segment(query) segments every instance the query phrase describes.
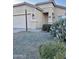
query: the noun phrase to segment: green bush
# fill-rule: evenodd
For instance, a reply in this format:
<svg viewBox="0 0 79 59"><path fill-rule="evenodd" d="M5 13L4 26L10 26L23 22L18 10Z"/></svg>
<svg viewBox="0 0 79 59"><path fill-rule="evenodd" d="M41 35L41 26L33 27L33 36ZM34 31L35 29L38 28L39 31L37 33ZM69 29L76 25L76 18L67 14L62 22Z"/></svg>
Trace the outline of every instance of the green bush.
<svg viewBox="0 0 79 59"><path fill-rule="evenodd" d="M51 24L43 24L42 29L44 31L45 31L49 32L50 30Z"/></svg>
<svg viewBox="0 0 79 59"><path fill-rule="evenodd" d="M51 33L53 37L53 40L55 38L56 39L60 39L58 40L66 42L66 19L62 19L52 24L51 29Z"/></svg>
<svg viewBox="0 0 79 59"><path fill-rule="evenodd" d="M66 51L65 44L62 42L55 42L53 43L47 43L40 46L39 49L40 55L42 59L65 59L66 55L65 57L66 53Z"/></svg>

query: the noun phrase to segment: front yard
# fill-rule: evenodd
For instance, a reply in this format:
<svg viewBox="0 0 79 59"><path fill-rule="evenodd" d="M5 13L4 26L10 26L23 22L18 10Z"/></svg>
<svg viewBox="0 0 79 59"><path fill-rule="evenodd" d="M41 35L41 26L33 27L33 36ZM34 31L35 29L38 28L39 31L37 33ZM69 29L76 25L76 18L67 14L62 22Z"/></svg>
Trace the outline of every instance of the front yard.
<svg viewBox="0 0 79 59"><path fill-rule="evenodd" d="M13 39L14 37L13 42L14 40L13 44L14 42L13 47L14 45L13 49L14 59L40 59L40 57L44 59L65 59L66 57L65 53L66 55L66 46L65 48L66 42L66 19L63 19L58 21L57 22L52 24L51 29L51 33L41 31L39 32L24 32L14 33L14 35ZM42 28L48 31L48 27L49 29L48 25L46 25ZM40 50L40 55L39 56L39 52ZM49 44L47 44L48 41ZM46 43L45 45L43 44ZM55 38L55 42L54 40ZM40 49L39 48L40 45ZM51 34L53 35L50 35Z"/></svg>
<svg viewBox="0 0 79 59"><path fill-rule="evenodd" d="M13 42L13 51L14 59L40 59L39 54L38 48L40 44L47 42L52 40L52 38L50 34L51 33L43 32L20 32L18 33L14 33Z"/></svg>

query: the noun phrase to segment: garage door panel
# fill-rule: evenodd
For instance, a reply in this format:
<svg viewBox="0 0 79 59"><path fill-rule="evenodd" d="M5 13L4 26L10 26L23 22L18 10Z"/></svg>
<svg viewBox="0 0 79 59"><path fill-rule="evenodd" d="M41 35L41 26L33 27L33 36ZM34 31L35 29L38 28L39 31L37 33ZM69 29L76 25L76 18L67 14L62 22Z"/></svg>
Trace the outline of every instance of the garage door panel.
<svg viewBox="0 0 79 59"><path fill-rule="evenodd" d="M13 27L16 28L26 28L26 25L25 16L14 16L13 19Z"/></svg>

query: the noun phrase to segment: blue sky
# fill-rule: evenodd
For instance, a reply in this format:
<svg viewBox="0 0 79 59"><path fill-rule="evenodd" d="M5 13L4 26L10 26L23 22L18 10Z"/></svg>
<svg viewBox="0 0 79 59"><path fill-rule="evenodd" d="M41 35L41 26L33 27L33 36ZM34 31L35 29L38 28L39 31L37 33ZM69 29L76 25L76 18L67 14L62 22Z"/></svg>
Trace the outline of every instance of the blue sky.
<svg viewBox="0 0 79 59"><path fill-rule="evenodd" d="M49 1L47 0L14 0L13 3L14 4L21 2L25 2L23 1L34 4L40 2ZM56 4L66 6L66 0L55 0Z"/></svg>

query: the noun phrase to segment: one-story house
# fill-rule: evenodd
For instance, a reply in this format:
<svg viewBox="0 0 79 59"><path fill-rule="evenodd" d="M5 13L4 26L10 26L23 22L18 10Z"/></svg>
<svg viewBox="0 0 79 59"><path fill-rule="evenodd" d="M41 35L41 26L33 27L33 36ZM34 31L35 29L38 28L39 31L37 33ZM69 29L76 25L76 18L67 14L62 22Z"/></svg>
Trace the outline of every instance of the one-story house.
<svg viewBox="0 0 79 59"><path fill-rule="evenodd" d="M50 1L43 2L38 3L34 5L26 2L24 2L16 4L13 5L13 26L14 30L20 29L18 30L23 31L29 30L27 31L34 30L41 29L43 24L51 24L58 20L58 17L63 16L65 15L66 7L62 6L56 4L54 0L51 1L52 0L48 0Z"/></svg>

